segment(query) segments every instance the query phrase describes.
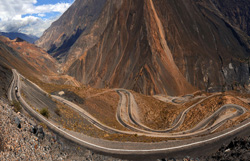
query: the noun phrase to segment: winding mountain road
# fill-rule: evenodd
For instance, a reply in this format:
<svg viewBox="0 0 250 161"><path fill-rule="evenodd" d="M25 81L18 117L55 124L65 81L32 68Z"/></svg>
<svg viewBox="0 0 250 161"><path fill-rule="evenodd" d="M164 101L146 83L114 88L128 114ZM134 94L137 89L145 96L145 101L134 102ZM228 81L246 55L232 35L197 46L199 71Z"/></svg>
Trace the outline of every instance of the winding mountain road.
<svg viewBox="0 0 250 161"><path fill-rule="evenodd" d="M55 99L66 104L73 109L77 110L85 118L102 130L112 133L135 134L156 137L163 137L170 138L191 136L195 136L198 134L208 134L201 137L194 137L179 141L168 141L167 145L166 142L152 143L123 142L109 141L90 137L83 134L77 134L68 130L58 127L38 113L23 99L21 93L22 87L20 79L20 75L17 71L13 69L13 79L8 93L8 97L10 101L14 100L19 101L23 108L34 117L44 123L53 131L65 138L91 149L111 154L141 155L146 154L175 154L177 153L184 154L194 148L199 149L198 151L202 151L201 147L206 148L203 143L209 144L210 148L216 145L210 145L212 143L218 143L229 139L236 134L249 130L250 122L247 120L236 126L219 133L210 133L230 119L237 117L245 113L246 109L242 106L231 104L225 105L220 108L210 116L199 123L192 129L182 132L171 132L182 124L188 111L193 108L195 104L183 111L180 116L178 121L170 128L163 130L157 130L149 128L138 121L137 114L133 111L138 109L133 96L129 91L122 89L114 89L120 95L120 102L119 102L116 116L118 120L122 125L131 131L125 131L114 129L100 122L95 118L80 107L71 102L57 96L51 96ZM221 114L229 109L233 109L236 111L226 116L224 118L216 119ZM45 93L42 89L33 83L32 83L35 90ZM196 104L200 103L206 99L206 98L196 103ZM18 87L18 92L13 88ZM212 120L214 123L210 124Z"/></svg>
<svg viewBox="0 0 250 161"><path fill-rule="evenodd" d="M206 118L193 128L189 130L181 132L172 132L180 126L181 126L184 121L186 116L190 110L199 104L208 99L217 95L217 94L212 95L201 100L189 107L181 113L179 118L177 122L171 127L163 130L158 130L152 129L148 127L137 121L136 122L137 119L133 117L133 112L134 114L133 108L139 109L138 108L136 102L132 94L128 91L124 89L117 89L117 91L120 96L120 100L122 100L122 102L127 102L124 100L128 100L128 104L124 103L118 105L122 106L128 105L126 106L128 107L120 107L118 106L118 109L123 109L127 108L127 110L118 110L117 117L120 123L126 127L135 131L138 131L144 133L149 133L151 137L152 136L178 137L188 137L200 134L205 135L203 134L208 134L219 127L220 126L228 120L239 116L244 114L247 110L243 107L238 105L231 104L227 104L221 107L210 116ZM207 126L209 122L215 121L218 115L224 112L229 109L234 109L237 111L231 115L229 116L231 117L220 117L221 119L220 121L214 124L209 125L211 126ZM125 120L123 121L124 116L126 116L131 120ZM123 114L121 114L121 111L123 111Z"/></svg>

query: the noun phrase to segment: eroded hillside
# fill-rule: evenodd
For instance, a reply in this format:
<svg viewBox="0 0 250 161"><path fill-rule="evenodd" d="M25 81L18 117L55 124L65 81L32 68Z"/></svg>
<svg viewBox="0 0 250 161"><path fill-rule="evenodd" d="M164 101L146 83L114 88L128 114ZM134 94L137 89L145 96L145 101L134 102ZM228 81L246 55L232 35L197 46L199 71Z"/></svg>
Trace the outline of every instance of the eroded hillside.
<svg viewBox="0 0 250 161"><path fill-rule="evenodd" d="M219 91L227 89L234 89L248 85L249 71L249 19L247 18L249 14L249 2L245 0L240 3L225 1L203 1L205 0L194 1L190 0L186 1L181 0L171 1L154 0L140 1L112 1L108 0L99 2L95 1L84 1L84 4L77 0L65 14L48 29L36 44L43 47L63 63L63 71L72 76L82 83L101 88L106 87L120 87L134 90L141 93L150 94L165 93L171 95L176 95L190 93L196 89L204 89L208 91Z"/></svg>
<svg viewBox="0 0 250 161"><path fill-rule="evenodd" d="M78 82L73 78L67 75L58 74L59 70L59 65L55 59L51 56L44 50L19 38L12 40L6 37L0 36L0 64L3 70L1 78L3 83L8 84L10 83L11 75L11 69L17 69L21 73L27 77L33 80L39 79L45 82L60 84L66 84L70 85L79 86L79 82ZM6 81L5 75L7 75L8 80ZM5 71L8 69L8 72Z"/></svg>

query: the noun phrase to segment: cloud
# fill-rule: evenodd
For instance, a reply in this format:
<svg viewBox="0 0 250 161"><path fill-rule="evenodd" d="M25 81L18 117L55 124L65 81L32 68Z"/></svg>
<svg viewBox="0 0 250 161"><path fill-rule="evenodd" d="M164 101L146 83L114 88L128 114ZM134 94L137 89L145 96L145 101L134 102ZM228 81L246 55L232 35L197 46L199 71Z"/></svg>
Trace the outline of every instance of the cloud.
<svg viewBox="0 0 250 161"><path fill-rule="evenodd" d="M70 7L71 3L62 3L52 4L40 5L36 6L37 0L0 0L0 31L7 32L22 32L28 34L39 36L41 36L44 31L45 30L50 26L52 22L59 18L60 15L64 12Z"/></svg>

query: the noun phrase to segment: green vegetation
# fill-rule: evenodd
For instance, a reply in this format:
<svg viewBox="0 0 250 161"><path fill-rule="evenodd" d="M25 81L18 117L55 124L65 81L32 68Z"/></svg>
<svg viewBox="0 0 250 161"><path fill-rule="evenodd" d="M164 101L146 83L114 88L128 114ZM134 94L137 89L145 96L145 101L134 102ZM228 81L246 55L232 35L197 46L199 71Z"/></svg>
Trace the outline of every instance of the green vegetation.
<svg viewBox="0 0 250 161"><path fill-rule="evenodd" d="M22 108L19 102L15 101L13 101L11 105L14 106L14 111L16 112L20 112Z"/></svg>
<svg viewBox="0 0 250 161"><path fill-rule="evenodd" d="M49 112L48 108L44 108L40 110L40 114L47 118L49 117Z"/></svg>
<svg viewBox="0 0 250 161"><path fill-rule="evenodd" d="M44 128L42 129L48 129L47 125L45 123L41 122L38 124Z"/></svg>

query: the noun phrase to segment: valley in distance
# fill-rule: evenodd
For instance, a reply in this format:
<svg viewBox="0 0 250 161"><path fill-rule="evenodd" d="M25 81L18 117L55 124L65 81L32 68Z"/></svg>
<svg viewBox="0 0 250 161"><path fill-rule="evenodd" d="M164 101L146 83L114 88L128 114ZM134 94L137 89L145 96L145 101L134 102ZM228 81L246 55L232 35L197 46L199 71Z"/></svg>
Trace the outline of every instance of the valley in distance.
<svg viewBox="0 0 250 161"><path fill-rule="evenodd" d="M250 4L248 0L236 1L177 0L173 1L153 0L122 0L118 1L108 0L75 0L65 13L48 28L38 40L33 36L16 33L1 33L0 40L0 105L0 160L136 160L246 160L250 159L250 89L249 82L250 70ZM13 39L13 35L22 35L23 38L17 37Z"/></svg>

